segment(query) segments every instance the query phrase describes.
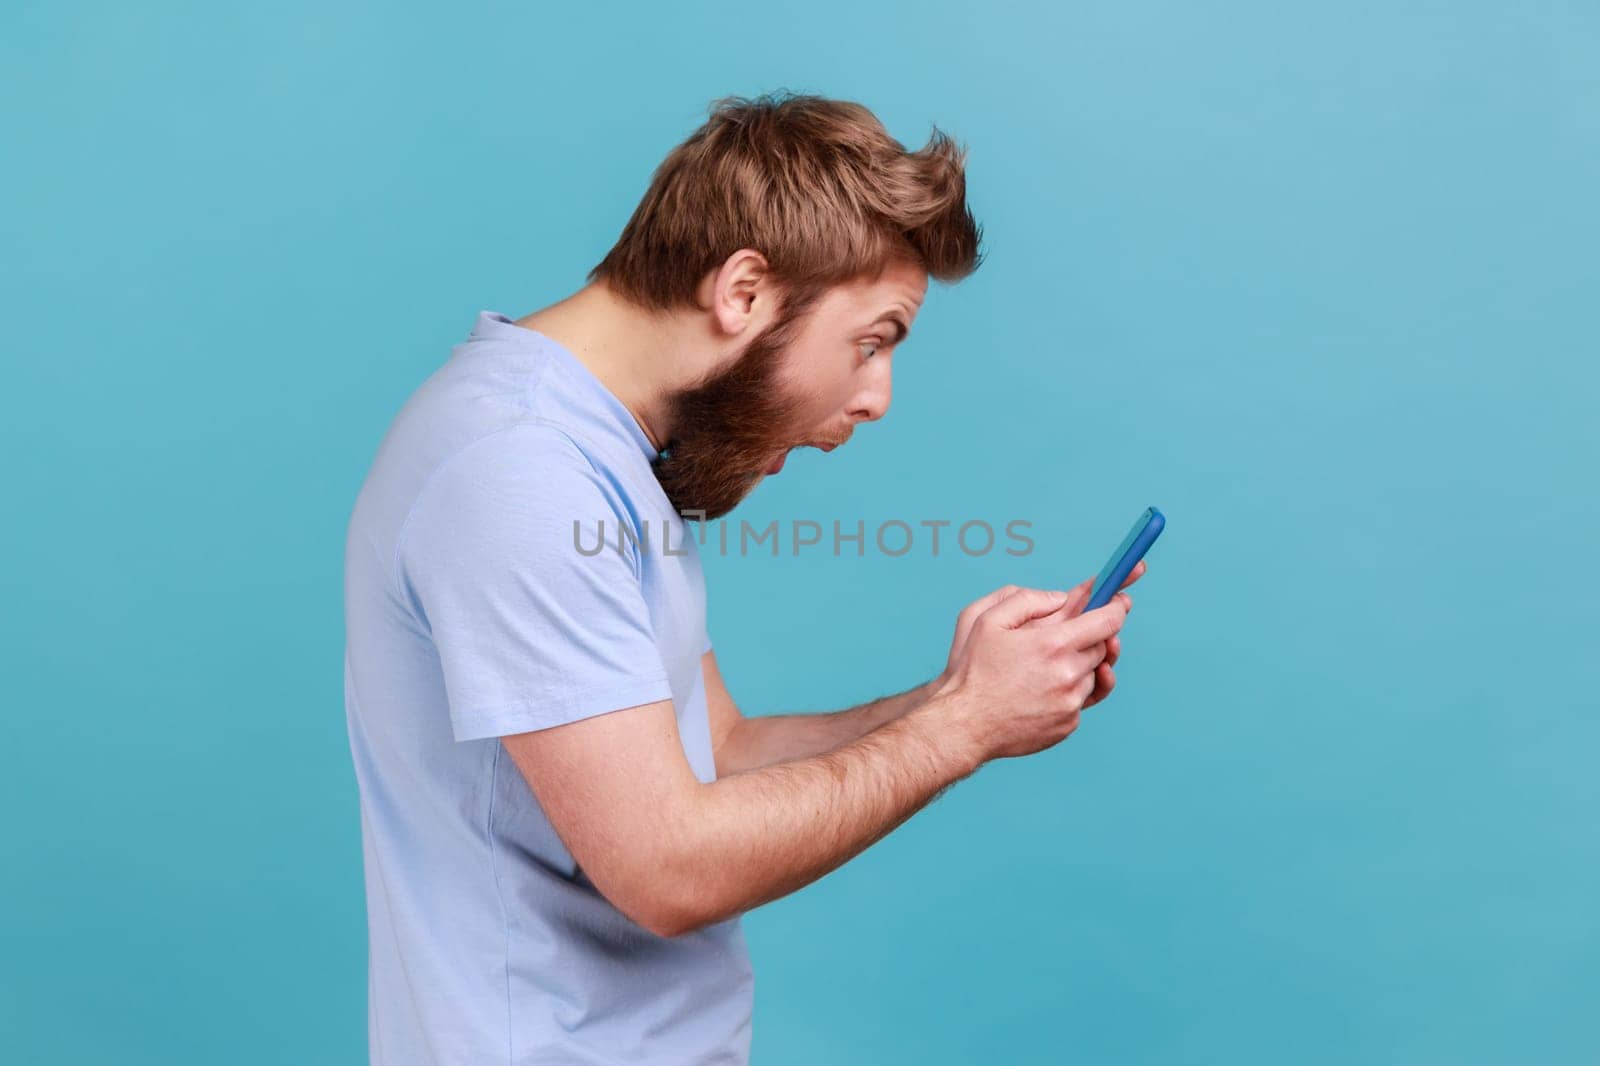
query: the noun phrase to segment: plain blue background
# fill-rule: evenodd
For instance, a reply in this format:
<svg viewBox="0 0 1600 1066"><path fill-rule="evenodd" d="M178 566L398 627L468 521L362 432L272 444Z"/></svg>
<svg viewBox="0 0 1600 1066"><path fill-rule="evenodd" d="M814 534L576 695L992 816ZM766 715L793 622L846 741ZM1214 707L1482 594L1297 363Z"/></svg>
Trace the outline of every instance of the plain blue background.
<svg viewBox="0 0 1600 1066"><path fill-rule="evenodd" d="M365 1055L364 923L356 798L340 697L342 537L352 500L388 420L485 308L520 316L573 290L616 236L658 161L720 95L789 88L864 101L910 146L937 124L968 144L971 205L986 228L988 263L965 285L934 289L898 364L894 410L839 454L799 456L737 513L768 518L1032 521L1032 555L708 558L711 629L729 682L748 713L833 709L916 683L940 667L958 608L1003 582L1064 586L1093 574L1147 503L1169 516L1127 628L1118 691L1060 748L988 766L839 873L751 915L758 1063L1567 1063L1600 1059L1600 898L1596 369L1600 162L1600 12L1575 3L651 6L21 3L0 14L5 476L0 1044L17 1063L356 1063Z"/></svg>

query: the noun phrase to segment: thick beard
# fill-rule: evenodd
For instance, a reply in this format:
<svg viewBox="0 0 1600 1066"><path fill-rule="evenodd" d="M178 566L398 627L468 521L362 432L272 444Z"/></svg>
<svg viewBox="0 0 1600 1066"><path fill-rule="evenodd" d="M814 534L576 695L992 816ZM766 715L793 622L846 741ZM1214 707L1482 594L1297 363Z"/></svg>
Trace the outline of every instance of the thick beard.
<svg viewBox="0 0 1600 1066"><path fill-rule="evenodd" d="M780 357L811 300L790 299L778 321L752 340L733 365L671 398L669 423L675 428L664 454L653 463L655 474L671 504L681 514L708 521L726 515L756 487L768 466L787 445L801 443L791 437L800 398L785 394L779 383Z"/></svg>

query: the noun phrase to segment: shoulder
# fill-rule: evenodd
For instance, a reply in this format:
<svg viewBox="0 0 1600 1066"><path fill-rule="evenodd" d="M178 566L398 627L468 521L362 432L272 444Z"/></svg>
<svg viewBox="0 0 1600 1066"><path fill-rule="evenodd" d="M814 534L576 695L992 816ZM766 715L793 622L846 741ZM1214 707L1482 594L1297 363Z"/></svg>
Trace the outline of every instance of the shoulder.
<svg viewBox="0 0 1600 1066"><path fill-rule="evenodd" d="M492 430L466 443L441 460L422 483L413 510L439 498L474 497L492 499L499 493L524 493L535 499L559 500L566 493L611 480L600 461L575 436L557 423L541 421L518 421Z"/></svg>
<svg viewBox="0 0 1600 1066"><path fill-rule="evenodd" d="M627 515L627 504L605 466L560 425L539 420L512 423L477 437L440 461L425 479L400 530L397 548L402 557L417 550L480 551L495 545L529 545L571 530L574 522L617 521Z"/></svg>

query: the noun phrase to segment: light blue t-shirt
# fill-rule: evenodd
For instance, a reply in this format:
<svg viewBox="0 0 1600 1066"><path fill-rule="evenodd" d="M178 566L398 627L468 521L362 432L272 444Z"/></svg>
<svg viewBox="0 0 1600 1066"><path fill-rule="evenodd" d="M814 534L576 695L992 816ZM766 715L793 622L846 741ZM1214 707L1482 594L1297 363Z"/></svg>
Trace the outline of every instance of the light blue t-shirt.
<svg viewBox="0 0 1600 1066"><path fill-rule="evenodd" d="M700 658L708 649L703 581L693 528L675 513L650 468L656 450L625 406L565 347L497 312L482 310L469 336L403 406L382 441L347 525L345 695L349 736L360 796L369 934L369 1042L374 1064L603 1063L746 1063L749 1050L754 977L739 917L675 938L659 937L630 920L602 896L564 847L499 739L670 697L687 761L702 782L715 779Z"/></svg>

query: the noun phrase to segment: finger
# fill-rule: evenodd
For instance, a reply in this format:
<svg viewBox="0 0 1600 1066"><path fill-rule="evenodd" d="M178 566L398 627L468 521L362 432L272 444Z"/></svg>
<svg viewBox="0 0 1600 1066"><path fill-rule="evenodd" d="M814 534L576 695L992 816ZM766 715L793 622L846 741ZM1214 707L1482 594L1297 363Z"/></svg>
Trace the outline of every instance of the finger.
<svg viewBox="0 0 1600 1066"><path fill-rule="evenodd" d="M964 613L969 613L971 617L975 618L985 612L991 607L1018 591L1019 587L1013 584L1008 584L989 593L968 605Z"/></svg>
<svg viewBox="0 0 1600 1066"><path fill-rule="evenodd" d="M1080 649L1086 649L1108 640L1119 631L1125 621L1131 598L1125 593L1118 593L1110 603L1084 613L1065 623L1062 639L1066 642L1065 646Z"/></svg>
<svg viewBox="0 0 1600 1066"><path fill-rule="evenodd" d="M1067 605L1061 612L1061 621L1077 617L1083 610L1083 604L1090 602L1090 595L1094 590L1094 580L1098 575L1093 578L1085 578L1067 591ZM1142 559L1132 568L1117 589L1125 589L1144 575L1144 571L1149 570Z"/></svg>
<svg viewBox="0 0 1600 1066"><path fill-rule="evenodd" d="M1016 628L1036 618L1041 618L1061 609L1066 602L1067 593L1055 590L1044 590L1024 588L997 602L984 613L981 620L988 624L1011 628Z"/></svg>
<svg viewBox="0 0 1600 1066"><path fill-rule="evenodd" d="M1145 560L1141 559L1130 571L1118 588L1125 588L1132 584L1142 577L1148 568ZM1076 593L1081 590L1086 593L1092 590L1093 584L1097 580L1098 575L1086 579L1073 587L1072 592Z"/></svg>
<svg viewBox="0 0 1600 1066"><path fill-rule="evenodd" d="M1060 614L1059 620L1065 621L1078 616L1088 601L1093 590L1094 578L1089 578L1075 586L1067 592L1067 601Z"/></svg>
<svg viewBox="0 0 1600 1066"><path fill-rule="evenodd" d="M1106 666L1114 666L1119 658L1121 650L1120 634L1115 634L1107 642L1108 651L1105 661Z"/></svg>
<svg viewBox="0 0 1600 1066"><path fill-rule="evenodd" d="M1004 601L1022 590L1020 586L1012 585L1008 585L990 594L991 601L985 608Z"/></svg>
<svg viewBox="0 0 1600 1066"><path fill-rule="evenodd" d="M1092 706L1105 699L1115 687L1116 681L1114 672L1109 664L1103 663L1096 669L1094 691L1085 702L1084 707Z"/></svg>
<svg viewBox="0 0 1600 1066"><path fill-rule="evenodd" d="M1068 618L1077 616L1081 611L1083 605L1087 603L1092 593L1096 577L1086 579L1069 591L1069 601L1063 615ZM1147 570L1146 561L1141 559L1130 572L1118 589L1125 589L1138 580Z"/></svg>

